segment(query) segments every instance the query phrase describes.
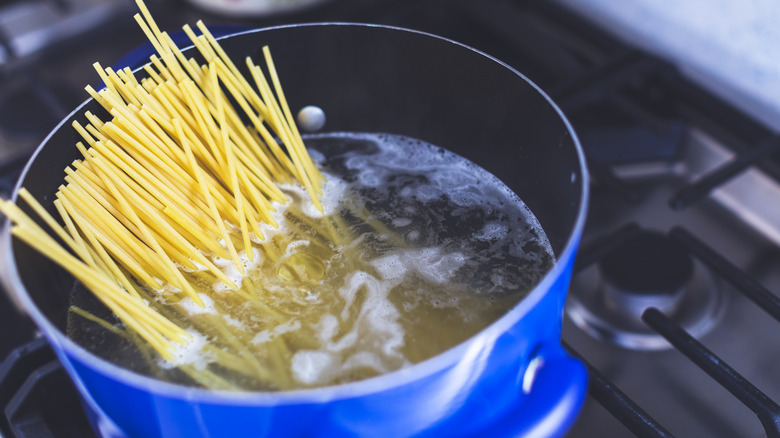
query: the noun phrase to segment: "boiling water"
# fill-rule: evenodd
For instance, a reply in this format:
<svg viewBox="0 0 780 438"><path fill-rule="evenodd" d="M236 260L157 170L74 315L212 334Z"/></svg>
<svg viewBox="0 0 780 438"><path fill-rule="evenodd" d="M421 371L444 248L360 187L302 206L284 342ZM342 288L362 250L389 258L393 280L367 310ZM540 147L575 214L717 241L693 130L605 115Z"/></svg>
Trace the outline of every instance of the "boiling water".
<svg viewBox="0 0 780 438"><path fill-rule="evenodd" d="M164 315L190 329L196 341L182 349L175 363L164 363L126 332L114 333L76 315L69 317L69 334L95 353L135 370L177 382L232 389L271 390L328 385L375 376L420 362L460 343L492 323L520 300L553 264L552 251L536 219L518 197L487 172L443 149L404 137L370 134L333 134L306 138L306 144L328 179L323 197L324 213L315 210L300 187L284 187L293 201L276 212L279 228L265 227L265 239L242 251L248 275L242 277L229 261L221 261L225 271L241 284L242 295L226 289L222 284L201 279L203 309L187 298L168 296L151 301ZM102 318L111 318L84 291L76 291L73 302Z"/></svg>

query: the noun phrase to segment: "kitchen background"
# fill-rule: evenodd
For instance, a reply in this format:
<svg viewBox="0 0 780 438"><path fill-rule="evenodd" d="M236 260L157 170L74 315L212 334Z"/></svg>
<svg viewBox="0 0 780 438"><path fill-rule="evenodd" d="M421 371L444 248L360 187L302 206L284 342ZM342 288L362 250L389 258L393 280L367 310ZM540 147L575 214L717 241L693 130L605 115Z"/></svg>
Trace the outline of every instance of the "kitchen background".
<svg viewBox="0 0 780 438"><path fill-rule="evenodd" d="M772 1L634 0L619 2L604 0L483 0L326 0L268 1L270 9L256 15L249 10L235 13L241 1L147 0L161 27L175 30L200 18L223 32L293 22L328 21L374 22L418 29L451 38L487 52L523 72L550 94L572 121L583 142L594 182L591 211L567 306L563 340L570 349L589 363L591 375L589 396L571 437L675 436L780 437L780 336L780 269L780 167L776 129L780 126L780 39L780 5ZM92 62L111 65L134 61L133 51L145 41L132 18L135 6L128 0L1 0L0 5L0 195L7 197L26 158L55 124L86 98L83 86L98 83ZM23 437L83 437L92 434L67 378L32 326L5 296L1 305L0 374L0 435ZM233 9L205 8L207 3L229 3Z"/></svg>

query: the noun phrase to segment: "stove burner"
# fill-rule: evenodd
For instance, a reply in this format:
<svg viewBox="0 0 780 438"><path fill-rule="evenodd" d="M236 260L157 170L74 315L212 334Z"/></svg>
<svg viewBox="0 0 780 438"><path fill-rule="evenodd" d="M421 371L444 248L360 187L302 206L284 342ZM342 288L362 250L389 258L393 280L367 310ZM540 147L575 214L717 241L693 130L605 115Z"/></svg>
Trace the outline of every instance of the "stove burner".
<svg viewBox="0 0 780 438"><path fill-rule="evenodd" d="M686 287L692 278L694 265L692 259L679 244L658 233L650 232L642 232L613 251L603 258L599 265L604 282L604 298L607 305L618 311L622 311L638 318L647 307L654 307L664 312L673 311L678 305Z"/></svg>
<svg viewBox="0 0 780 438"><path fill-rule="evenodd" d="M653 307L663 312L694 336L701 336L710 330L722 313L724 297L719 281L709 273L703 265L694 261L682 246L661 233L644 230L611 251L596 264L585 269L574 277L567 312L574 323L592 336L627 348L641 350L655 350L671 348L667 341L644 323L641 319L642 313L648 308Z"/></svg>

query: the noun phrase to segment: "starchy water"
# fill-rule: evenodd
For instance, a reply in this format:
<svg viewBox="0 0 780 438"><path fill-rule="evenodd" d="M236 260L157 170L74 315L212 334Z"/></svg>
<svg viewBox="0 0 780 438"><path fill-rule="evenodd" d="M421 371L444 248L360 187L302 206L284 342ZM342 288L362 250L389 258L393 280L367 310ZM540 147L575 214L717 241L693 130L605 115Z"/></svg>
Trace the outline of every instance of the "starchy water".
<svg viewBox="0 0 780 438"><path fill-rule="evenodd" d="M306 145L328 179L323 196L324 213L313 208L302 187L283 187L292 200L274 213L279 227L263 226L265 236L241 251L247 273L242 276L229 260L215 260L241 288L236 293L211 276L196 272L189 274L199 281L204 307L174 292L148 296L152 306L193 333L193 343L183 347L174 361L164 362L121 328L112 331L76 314L69 316L69 334L89 350L137 371L180 383L239 390L274 390L331 385L376 376L418 363L463 342L496 320L526 295L554 262L551 248L537 220L517 196L486 171L439 147L401 136L345 133L306 137ZM89 299L89 294L76 291L73 303L110 322L112 317Z"/></svg>

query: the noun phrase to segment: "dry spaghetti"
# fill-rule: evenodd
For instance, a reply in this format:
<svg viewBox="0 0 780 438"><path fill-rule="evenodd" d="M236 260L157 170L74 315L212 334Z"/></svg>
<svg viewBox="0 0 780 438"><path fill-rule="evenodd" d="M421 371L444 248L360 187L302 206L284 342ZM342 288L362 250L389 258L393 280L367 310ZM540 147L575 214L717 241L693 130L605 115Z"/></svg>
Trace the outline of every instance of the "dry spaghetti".
<svg viewBox="0 0 780 438"><path fill-rule="evenodd" d="M166 32L159 29L142 0L137 0L140 13L134 17L156 50L140 79L129 69L95 68L106 87L98 91L88 86L85 90L111 115L109 121L87 111L87 124L73 122L73 127L84 140L76 145L83 156L66 169L65 183L58 190L54 204L64 225L59 224L24 188L19 193L59 239L61 244L12 202L2 201L0 209L13 223L12 233L71 272L133 332L169 360L178 345L191 341L192 335L175 322L177 315L165 314L150 304L157 295L185 296L201 307L205 305L197 281L218 281L244 299L252 299L211 260L215 257L228 259L242 275L246 264L254 262L253 242L264 238L260 223L276 226L273 204L288 201L278 184L296 181L304 187L319 210L323 177L307 153L294 122L268 48L262 49L268 76L250 58L246 58L255 85L243 76L203 23L198 21L199 36L187 25L184 30L205 62L201 64L181 51ZM235 368L265 373L250 356L224 352L214 353ZM219 378L190 370L196 380L216 383ZM222 333L229 344L231 334ZM78 308L76 314L89 315Z"/></svg>

